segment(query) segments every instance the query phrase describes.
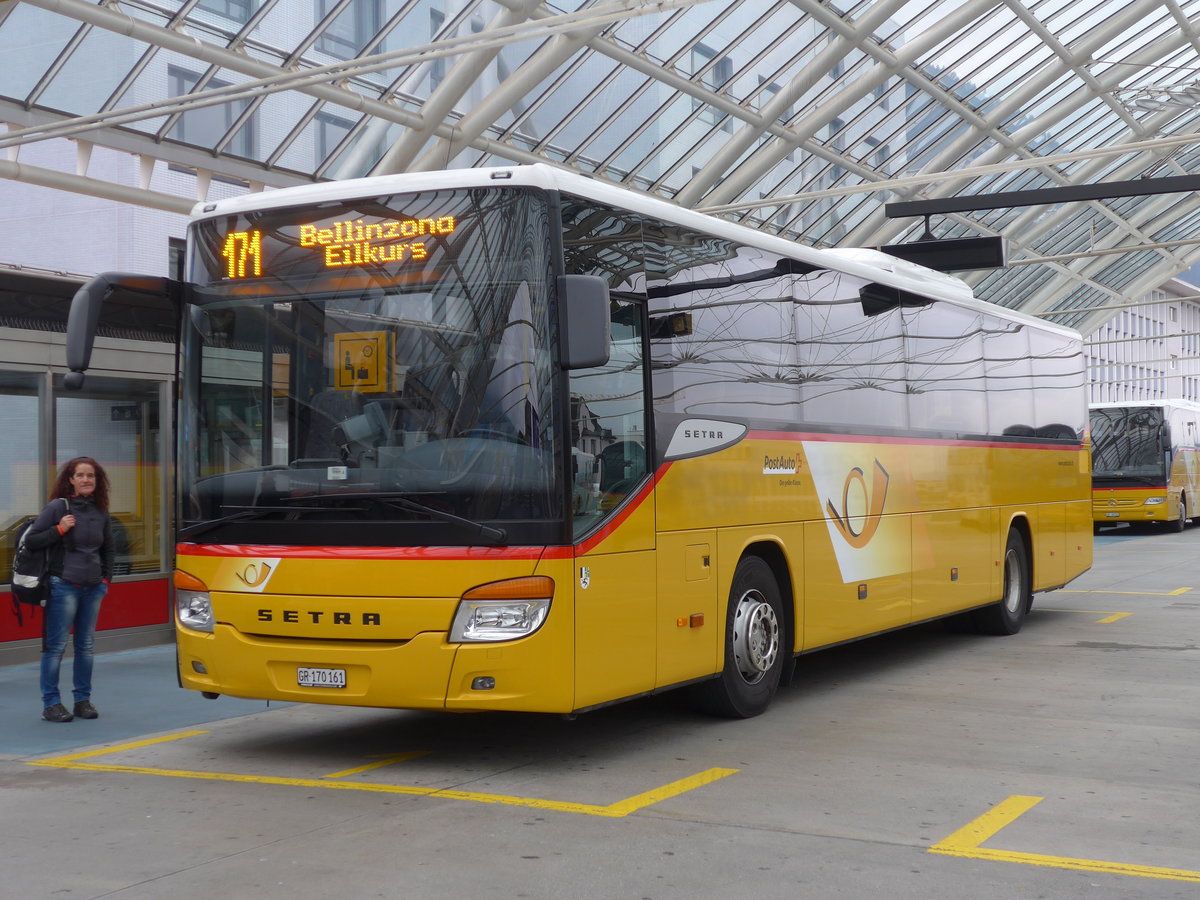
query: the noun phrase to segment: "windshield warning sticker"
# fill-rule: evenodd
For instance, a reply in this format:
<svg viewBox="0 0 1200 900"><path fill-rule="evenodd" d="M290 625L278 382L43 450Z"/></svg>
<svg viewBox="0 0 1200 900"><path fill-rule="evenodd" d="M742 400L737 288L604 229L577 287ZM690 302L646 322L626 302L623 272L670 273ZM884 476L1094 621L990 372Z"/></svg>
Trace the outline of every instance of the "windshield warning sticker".
<svg viewBox="0 0 1200 900"><path fill-rule="evenodd" d="M370 393L390 390L391 355L388 351L390 334L385 331L368 332L347 332L333 335L333 348L336 361L335 372L335 388L342 390L353 390Z"/></svg>

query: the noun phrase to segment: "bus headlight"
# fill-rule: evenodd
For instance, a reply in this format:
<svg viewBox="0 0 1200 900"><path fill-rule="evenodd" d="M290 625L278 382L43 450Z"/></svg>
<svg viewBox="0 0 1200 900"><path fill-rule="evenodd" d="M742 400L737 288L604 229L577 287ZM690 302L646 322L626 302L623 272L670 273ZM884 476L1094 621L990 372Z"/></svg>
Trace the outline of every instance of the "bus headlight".
<svg viewBox="0 0 1200 900"><path fill-rule="evenodd" d="M508 641L528 636L539 629L548 615L554 588L553 580L544 576L533 576L494 582L467 591L461 599L449 633L450 642L489 642Z"/></svg>
<svg viewBox="0 0 1200 900"><path fill-rule="evenodd" d="M1166 502L1166 498L1159 496L1157 497L1152 497L1148 498L1144 501L1144 505L1158 505L1162 504Z"/></svg>
<svg viewBox="0 0 1200 900"><path fill-rule="evenodd" d="M176 614L178 622L182 627L204 632L214 632L214 623L210 595L205 584L195 577L183 572L176 571L174 577Z"/></svg>

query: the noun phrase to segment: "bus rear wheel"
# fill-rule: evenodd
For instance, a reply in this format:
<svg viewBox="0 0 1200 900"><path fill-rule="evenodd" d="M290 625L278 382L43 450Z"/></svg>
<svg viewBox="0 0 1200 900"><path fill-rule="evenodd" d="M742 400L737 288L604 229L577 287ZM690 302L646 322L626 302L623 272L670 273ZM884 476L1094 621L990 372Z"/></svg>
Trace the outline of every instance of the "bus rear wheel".
<svg viewBox="0 0 1200 900"><path fill-rule="evenodd" d="M725 633L725 662L720 677L697 686L693 695L698 707L706 712L732 718L746 718L758 715L767 709L780 683L786 653L783 626L785 620L780 590L769 565L759 557L746 556L737 564L731 585Z"/></svg>
<svg viewBox="0 0 1200 900"><path fill-rule="evenodd" d="M1012 635L1021 629L1025 615L1031 603L1031 570L1028 551L1021 535L1016 528L1011 528L1008 535L1003 567L1003 587L1001 599L998 603L975 611L973 615L975 625L978 631L985 634Z"/></svg>

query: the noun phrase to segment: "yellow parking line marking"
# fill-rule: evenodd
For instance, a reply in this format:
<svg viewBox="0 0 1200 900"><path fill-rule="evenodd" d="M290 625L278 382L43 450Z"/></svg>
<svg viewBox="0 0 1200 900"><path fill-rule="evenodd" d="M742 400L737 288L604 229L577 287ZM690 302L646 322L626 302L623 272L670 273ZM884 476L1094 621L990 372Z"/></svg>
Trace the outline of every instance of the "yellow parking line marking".
<svg viewBox="0 0 1200 900"><path fill-rule="evenodd" d="M614 818L624 817L639 810L737 773L737 769L713 768L608 805L588 804L448 789L329 780L335 776L320 778L290 778L232 773L195 771L85 762L81 760L207 733L203 731L192 731L127 744L26 763L33 766L240 783L359 791L452 799ZM354 773L400 760L390 755L384 762L346 771Z"/></svg>
<svg viewBox="0 0 1200 900"><path fill-rule="evenodd" d="M983 843L1044 799L1030 796L1012 795L967 825L930 847L930 852L953 852L974 851Z"/></svg>
<svg viewBox="0 0 1200 900"><path fill-rule="evenodd" d="M979 846L1044 799L1040 797L1013 795L970 823L929 848L928 853L1090 872L1200 883L1200 871L1137 865L1096 860L987 849Z"/></svg>
<svg viewBox="0 0 1200 900"><path fill-rule="evenodd" d="M361 773L427 755L429 751L410 751L402 753L385 755L381 757L379 762L372 763L322 776L326 779L340 778Z"/></svg>
<svg viewBox="0 0 1200 900"><path fill-rule="evenodd" d="M617 802L605 808L605 814L614 817L623 817L635 811L706 785L736 773L740 770L728 768L711 768L702 772Z"/></svg>
<svg viewBox="0 0 1200 900"><path fill-rule="evenodd" d="M29 765L55 764L64 763L105 755L120 751L131 750L209 733L205 730L192 730L138 741L120 745L115 747L106 747L53 758L49 760L30 762ZM58 766L66 769L70 766Z"/></svg>
<svg viewBox="0 0 1200 900"><path fill-rule="evenodd" d="M1105 616L1097 621L1098 624L1110 624L1132 615L1132 612L1114 612L1104 611L1049 608L1040 607L1041 611L1048 612L1071 613L1076 613Z"/></svg>
<svg viewBox="0 0 1200 900"><path fill-rule="evenodd" d="M1182 587L1171 591L1165 592L1135 591L1117 591L1095 590L1063 589L1059 589L1056 593L1095 594L1109 594L1143 596L1177 596L1191 591L1193 587Z"/></svg>

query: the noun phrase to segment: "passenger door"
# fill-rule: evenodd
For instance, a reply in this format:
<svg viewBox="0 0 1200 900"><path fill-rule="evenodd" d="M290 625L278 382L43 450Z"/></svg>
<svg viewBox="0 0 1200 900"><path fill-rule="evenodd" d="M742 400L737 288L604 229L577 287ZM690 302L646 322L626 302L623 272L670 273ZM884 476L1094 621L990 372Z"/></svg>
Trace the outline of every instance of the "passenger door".
<svg viewBox="0 0 1200 900"><path fill-rule="evenodd" d="M575 371L570 376L573 523L575 539L574 579L576 643L576 709L646 692L653 687L655 674L655 520L646 418L643 307L639 302L612 300L610 361L604 366Z"/></svg>

